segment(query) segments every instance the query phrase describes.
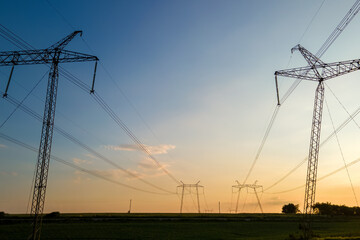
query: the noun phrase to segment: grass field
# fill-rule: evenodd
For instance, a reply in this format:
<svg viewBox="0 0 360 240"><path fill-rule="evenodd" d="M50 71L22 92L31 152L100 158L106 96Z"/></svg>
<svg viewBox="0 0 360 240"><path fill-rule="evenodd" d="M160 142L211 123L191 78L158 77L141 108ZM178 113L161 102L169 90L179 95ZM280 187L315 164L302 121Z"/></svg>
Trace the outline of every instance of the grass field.
<svg viewBox="0 0 360 240"><path fill-rule="evenodd" d="M185 214L181 215L177 214L61 214L61 217L51 218L44 218L41 239L177 239L197 239L201 240L224 239L273 239L288 239L290 234L299 235L300 233L298 228L301 215L263 214ZM338 217L317 216L313 218L314 222L313 227L315 235L320 239L360 239L360 217ZM0 219L0 239L26 239L31 231L31 218L27 215L8 215L4 218Z"/></svg>

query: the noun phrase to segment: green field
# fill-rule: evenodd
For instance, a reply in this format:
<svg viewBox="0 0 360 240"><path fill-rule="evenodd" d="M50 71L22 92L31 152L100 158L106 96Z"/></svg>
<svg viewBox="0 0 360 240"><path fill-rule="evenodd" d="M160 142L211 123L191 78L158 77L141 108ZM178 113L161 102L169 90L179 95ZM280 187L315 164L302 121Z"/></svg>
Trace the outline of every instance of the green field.
<svg viewBox="0 0 360 240"><path fill-rule="evenodd" d="M222 239L288 239L290 234L296 235L300 234L298 227L301 219L301 215L265 214L263 215L257 214L185 214L181 215L177 214L61 214L61 216L54 218L44 218L41 239L177 239L197 239L201 240ZM360 217L324 216L315 216L313 226L314 232L318 239L360 239ZM31 231L31 218L27 215L6 215L5 218L0 219L0 239L26 239Z"/></svg>

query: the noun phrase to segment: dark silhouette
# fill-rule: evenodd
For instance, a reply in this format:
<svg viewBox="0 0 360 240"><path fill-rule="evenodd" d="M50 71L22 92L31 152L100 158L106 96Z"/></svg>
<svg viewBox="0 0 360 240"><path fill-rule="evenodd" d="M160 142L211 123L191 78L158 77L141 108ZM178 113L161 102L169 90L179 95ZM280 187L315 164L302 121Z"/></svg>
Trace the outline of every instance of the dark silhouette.
<svg viewBox="0 0 360 240"><path fill-rule="evenodd" d="M300 212L298 203L297 205L296 205L292 203L291 203L284 205L282 208L282 213L289 214L295 214Z"/></svg>
<svg viewBox="0 0 360 240"><path fill-rule="evenodd" d="M340 215L351 216L360 215L360 208L358 207L350 207L343 205L338 205L332 204L329 202L325 202L327 203L315 203L317 204L313 205L314 213L321 215L332 215L330 216L336 215Z"/></svg>

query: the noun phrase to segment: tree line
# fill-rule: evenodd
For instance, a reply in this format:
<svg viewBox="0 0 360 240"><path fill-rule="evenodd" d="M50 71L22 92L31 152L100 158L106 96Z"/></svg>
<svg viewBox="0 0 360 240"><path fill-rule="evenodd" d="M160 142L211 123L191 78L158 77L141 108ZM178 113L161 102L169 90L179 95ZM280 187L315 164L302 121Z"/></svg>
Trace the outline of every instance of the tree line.
<svg viewBox="0 0 360 240"><path fill-rule="evenodd" d="M340 205L332 204L329 202L323 203L317 203L312 206L314 213L314 214L325 215L336 215L355 216L360 216L360 207L349 207L344 205ZM289 214L293 214L300 213L299 207L298 203L297 205L291 203L283 205L282 209L282 213Z"/></svg>

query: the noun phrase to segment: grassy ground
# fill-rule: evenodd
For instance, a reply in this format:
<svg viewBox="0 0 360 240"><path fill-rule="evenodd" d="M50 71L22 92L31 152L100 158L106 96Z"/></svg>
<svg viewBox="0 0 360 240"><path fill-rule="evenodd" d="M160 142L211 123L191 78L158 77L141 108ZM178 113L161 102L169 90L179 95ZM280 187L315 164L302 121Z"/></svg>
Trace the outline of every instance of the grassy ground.
<svg viewBox="0 0 360 240"><path fill-rule="evenodd" d="M300 235L298 227L301 219L300 216L291 215L289 216L278 214L267 214L263 215L255 214L241 214L237 215L217 214L186 214L181 216L177 214L62 214L59 218L44 219L41 239L172 239L176 240L181 239L211 240L220 239L265 239L263 240L287 239L290 234ZM345 237L354 237L351 239L360 239L360 217L330 217L316 216L314 220L313 228L316 235L321 239L350 239ZM0 239L26 239L31 231L31 218L25 215L9 215L0 220Z"/></svg>

